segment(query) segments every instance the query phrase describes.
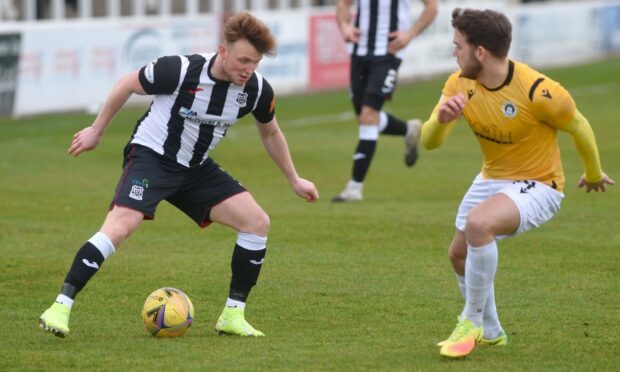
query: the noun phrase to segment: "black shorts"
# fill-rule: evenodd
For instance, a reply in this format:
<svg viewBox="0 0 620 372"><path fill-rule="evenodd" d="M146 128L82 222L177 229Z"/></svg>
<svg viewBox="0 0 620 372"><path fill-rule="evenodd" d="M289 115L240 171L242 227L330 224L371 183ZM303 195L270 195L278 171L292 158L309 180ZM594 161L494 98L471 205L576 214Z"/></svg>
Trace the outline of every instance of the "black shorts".
<svg viewBox="0 0 620 372"><path fill-rule="evenodd" d="M390 54L389 55L369 57L352 56L350 72L350 86L353 104L358 115L361 111L362 106L369 106L380 111L385 101L390 99L395 89L397 80L397 72L402 60Z"/></svg>
<svg viewBox="0 0 620 372"><path fill-rule="evenodd" d="M123 167L123 171L115 192L110 209L115 205L126 207L139 211L144 214L145 219L154 219L155 211L157 206L161 200L166 200L182 211L203 228L212 222L209 217L210 211L214 206L234 195L246 191L244 187L216 164L210 157L200 166L189 168L167 159L146 147L129 143L125 148Z"/></svg>

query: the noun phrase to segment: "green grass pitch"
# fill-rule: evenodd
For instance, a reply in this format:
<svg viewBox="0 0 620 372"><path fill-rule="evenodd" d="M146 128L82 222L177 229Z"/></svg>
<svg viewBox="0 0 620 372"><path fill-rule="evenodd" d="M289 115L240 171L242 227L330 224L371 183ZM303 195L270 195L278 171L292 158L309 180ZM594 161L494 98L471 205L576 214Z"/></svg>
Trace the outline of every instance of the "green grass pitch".
<svg viewBox="0 0 620 372"><path fill-rule="evenodd" d="M126 109L117 116L97 150L74 158L65 155L73 133L92 122L93 115L79 114L46 115L15 120L0 119L0 296L2 323L0 327L0 369L15 370L415 370L560 370L617 370L619 363L620 275L620 190L613 187L606 193L586 193L575 186L583 168L569 135L560 132L559 139L567 181L561 213L539 229L500 243L500 262L495 284L499 315L511 340L505 348L478 348L464 361L445 361L434 344L449 335L463 304L446 254L458 202L480 167L480 150L466 125L461 122L440 150L422 151L418 164L410 170L402 164L403 138L381 137L366 184L365 201L358 204L334 204L329 201L348 180L357 133L346 91L281 97L277 102L278 117L300 174L316 182L322 198L314 205L297 198L267 155L249 117L234 127L212 156L251 191L272 219L265 266L245 312L248 320L268 336L260 340L216 336L213 326L227 296L230 256L237 235L227 228L215 225L203 231L167 203L160 204L155 221L146 222L106 264L75 301L68 339L56 338L38 329L37 318L53 301L77 249L100 227L121 170L122 149L144 109ZM619 58L577 67L544 71L567 87L594 128L605 172L620 182L619 110L620 94ZM155 339L146 332L140 320L140 309L148 293L163 285L181 288L194 300L196 321L186 336L176 339ZM401 117L427 117L439 96L444 78L400 86L394 100L385 108Z"/></svg>

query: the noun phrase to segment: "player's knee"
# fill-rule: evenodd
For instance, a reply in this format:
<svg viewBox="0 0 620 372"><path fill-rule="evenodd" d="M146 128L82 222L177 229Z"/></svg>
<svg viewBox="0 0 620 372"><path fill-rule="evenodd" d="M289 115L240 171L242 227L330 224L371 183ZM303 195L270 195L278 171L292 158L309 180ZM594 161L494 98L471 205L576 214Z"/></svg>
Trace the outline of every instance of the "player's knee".
<svg viewBox="0 0 620 372"><path fill-rule="evenodd" d="M104 225L101 230L103 232L108 236L116 248L117 248L132 234L136 227L120 223L112 224Z"/></svg>
<svg viewBox="0 0 620 372"><path fill-rule="evenodd" d="M367 110L362 110L358 117L359 123L368 125L369 124L378 124L379 120L379 113L375 111Z"/></svg>
<svg viewBox="0 0 620 372"><path fill-rule="evenodd" d="M362 105L361 102L356 102L354 101L353 103L354 109L356 116L359 120L359 116L360 114L362 109Z"/></svg>
<svg viewBox="0 0 620 372"><path fill-rule="evenodd" d="M143 217L141 214L127 213L121 213L117 212L109 214L100 230L106 234L117 249L139 226Z"/></svg>
<svg viewBox="0 0 620 372"><path fill-rule="evenodd" d="M463 253L463 251L458 249L454 249L454 247L451 247L448 252L448 256L449 260L453 263L457 263L465 260L466 258L466 249Z"/></svg>
<svg viewBox="0 0 620 372"><path fill-rule="evenodd" d="M476 240L476 238L485 235L489 235L489 225L484 217L478 213L471 213L467 216L466 223L465 234L468 242L471 242L472 239Z"/></svg>
<svg viewBox="0 0 620 372"><path fill-rule="evenodd" d="M248 224L248 228L244 231L254 234L258 236L266 237L269 231L270 225L270 218L265 212L261 211L262 212L256 214Z"/></svg>
<svg viewBox="0 0 620 372"><path fill-rule="evenodd" d="M264 212L259 215L259 216L256 221L256 234L260 236L267 236L270 226L270 220L269 216L265 213Z"/></svg>

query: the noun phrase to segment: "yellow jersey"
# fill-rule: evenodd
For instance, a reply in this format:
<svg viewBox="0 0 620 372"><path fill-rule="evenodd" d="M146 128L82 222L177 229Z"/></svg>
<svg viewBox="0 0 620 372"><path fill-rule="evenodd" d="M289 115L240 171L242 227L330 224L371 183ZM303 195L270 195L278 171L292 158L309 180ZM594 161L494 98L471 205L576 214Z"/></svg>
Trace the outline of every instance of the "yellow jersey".
<svg viewBox="0 0 620 372"><path fill-rule="evenodd" d="M452 74L448 79L443 90L443 97L451 97L460 92L468 99L463 114L471 129L479 141L483 156L482 176L487 179L538 180L561 191L564 186L564 176L556 137L558 129L562 129L573 120L576 110L574 101L566 89L553 80L522 63L509 61L509 73L503 84L499 88L489 89L475 80L460 77L460 70Z"/></svg>

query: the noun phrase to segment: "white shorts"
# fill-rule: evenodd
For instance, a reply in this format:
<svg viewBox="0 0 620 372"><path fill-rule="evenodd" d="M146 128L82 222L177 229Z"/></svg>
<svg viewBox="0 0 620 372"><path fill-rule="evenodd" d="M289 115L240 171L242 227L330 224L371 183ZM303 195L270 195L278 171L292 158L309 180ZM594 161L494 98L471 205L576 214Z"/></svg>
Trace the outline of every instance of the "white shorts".
<svg viewBox="0 0 620 372"><path fill-rule="evenodd" d="M466 219L470 210L493 195L500 193L506 194L516 205L520 214L520 223L518 229L512 234L495 237L501 239L519 234L537 227L550 220L559 210L564 194L543 183L536 181L519 181L505 180L483 179L479 173L462 200L457 213L455 225L458 230L465 231Z"/></svg>

